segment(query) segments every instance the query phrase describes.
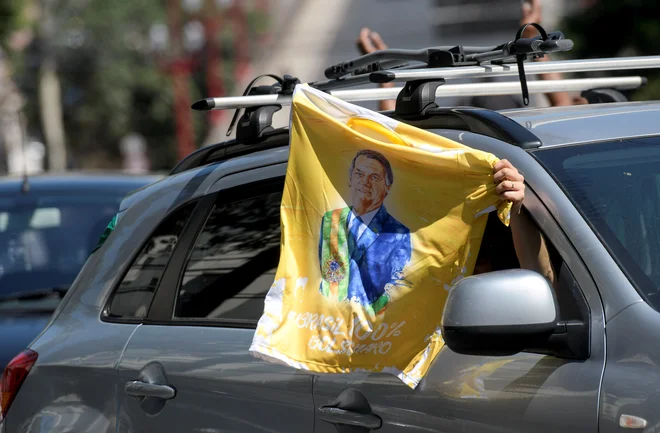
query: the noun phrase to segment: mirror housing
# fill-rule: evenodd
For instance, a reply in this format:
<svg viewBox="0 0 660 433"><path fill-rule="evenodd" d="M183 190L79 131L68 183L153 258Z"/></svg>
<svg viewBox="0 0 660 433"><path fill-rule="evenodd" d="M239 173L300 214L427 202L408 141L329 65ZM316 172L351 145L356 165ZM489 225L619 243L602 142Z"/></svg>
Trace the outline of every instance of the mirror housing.
<svg viewBox="0 0 660 433"><path fill-rule="evenodd" d="M444 341L451 350L459 354L490 356L505 356L521 352L527 348L543 346L558 325L557 303L553 289L546 278L535 272L521 269L512 269L471 276L461 280L452 287L445 305L441 323L441 330Z"/></svg>

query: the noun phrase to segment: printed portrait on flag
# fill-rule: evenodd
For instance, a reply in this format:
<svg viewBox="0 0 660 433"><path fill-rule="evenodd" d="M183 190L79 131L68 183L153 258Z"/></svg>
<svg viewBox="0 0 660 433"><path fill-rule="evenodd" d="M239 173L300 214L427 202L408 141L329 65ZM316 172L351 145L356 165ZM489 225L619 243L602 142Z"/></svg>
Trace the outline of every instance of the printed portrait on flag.
<svg viewBox="0 0 660 433"><path fill-rule="evenodd" d="M274 281L264 300L264 312L258 323L250 349L254 356L300 369L319 373L386 372L396 376L413 389L419 384L444 345L439 324L449 291L455 283L473 272L489 212L496 212L503 223L507 224L511 205L501 201L493 177L493 166L498 160L495 156L352 104L305 85L297 85L292 99L289 155L280 212L281 253Z"/></svg>
<svg viewBox="0 0 660 433"><path fill-rule="evenodd" d="M320 227L319 256L322 279L319 290L326 297L340 301L357 302L375 314L383 312L390 299L389 292L398 286L406 284L402 272L410 260L412 251L410 230L389 213L384 203L394 180L394 174L390 163L384 155L374 150L360 150L353 159L347 176L350 189L350 206L329 211L324 214Z"/></svg>

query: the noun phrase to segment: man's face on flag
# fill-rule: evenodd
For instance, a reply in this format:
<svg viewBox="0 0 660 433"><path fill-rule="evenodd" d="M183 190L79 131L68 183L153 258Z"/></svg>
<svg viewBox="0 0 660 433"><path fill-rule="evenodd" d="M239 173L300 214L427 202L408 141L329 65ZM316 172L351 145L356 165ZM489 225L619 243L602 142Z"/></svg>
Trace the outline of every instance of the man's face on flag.
<svg viewBox="0 0 660 433"><path fill-rule="evenodd" d="M389 190L386 180L386 171L382 163L375 159L360 155L355 162L355 165L350 177L351 196L354 205L357 209L366 212L373 210L381 206Z"/></svg>

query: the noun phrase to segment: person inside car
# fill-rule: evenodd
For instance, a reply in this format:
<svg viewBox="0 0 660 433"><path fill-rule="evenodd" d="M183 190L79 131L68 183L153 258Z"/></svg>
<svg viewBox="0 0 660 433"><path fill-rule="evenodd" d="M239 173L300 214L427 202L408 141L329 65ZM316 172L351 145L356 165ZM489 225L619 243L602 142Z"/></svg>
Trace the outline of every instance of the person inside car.
<svg viewBox="0 0 660 433"><path fill-rule="evenodd" d="M495 213L491 212L475 267L474 274L519 267L537 272L547 278L551 285L555 287L556 277L544 237L523 206L525 195L524 177L508 160L502 159L496 163L493 169L493 178L497 186L496 190L502 200L512 201L512 208L509 229L498 221ZM506 251L507 245L512 245L514 251Z"/></svg>

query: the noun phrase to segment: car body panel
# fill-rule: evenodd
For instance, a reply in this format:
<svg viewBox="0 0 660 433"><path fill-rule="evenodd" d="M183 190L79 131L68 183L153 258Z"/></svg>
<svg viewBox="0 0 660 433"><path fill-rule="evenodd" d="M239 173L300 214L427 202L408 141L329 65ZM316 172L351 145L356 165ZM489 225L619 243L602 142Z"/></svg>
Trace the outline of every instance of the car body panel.
<svg viewBox="0 0 660 433"><path fill-rule="evenodd" d="M93 432L115 432L116 366L126 342L137 325L109 324L99 321L97 309L82 304L65 319L56 321L30 346L40 355L37 362L24 382L5 419L8 431L33 432L66 432L70 431Z"/></svg>
<svg viewBox="0 0 660 433"><path fill-rule="evenodd" d="M499 112L519 123L540 138L544 147L579 143L656 135L660 134L660 124L656 121L660 115L660 103L656 101L644 102L609 103L533 109L504 110Z"/></svg>
<svg viewBox="0 0 660 433"><path fill-rule="evenodd" d="M623 311L607 324L608 346L607 362L602 387L602 397L600 424L600 433L622 432L619 424L621 415L635 416L644 419L648 425L644 432L657 432L660 425L660 349L658 334L660 327L660 314L645 302L641 301Z"/></svg>
<svg viewBox="0 0 660 433"><path fill-rule="evenodd" d="M282 152L275 154L271 165L258 168L251 169L219 179L208 191L209 194L247 184L271 178L280 178L285 176L287 167L287 153Z"/></svg>
<svg viewBox="0 0 660 433"><path fill-rule="evenodd" d="M28 346L31 341L42 331L49 321L53 311L47 310L43 311L21 312L0 312L0 331L3 335L2 344L2 349L0 352L0 372L11 360L16 355Z"/></svg>

